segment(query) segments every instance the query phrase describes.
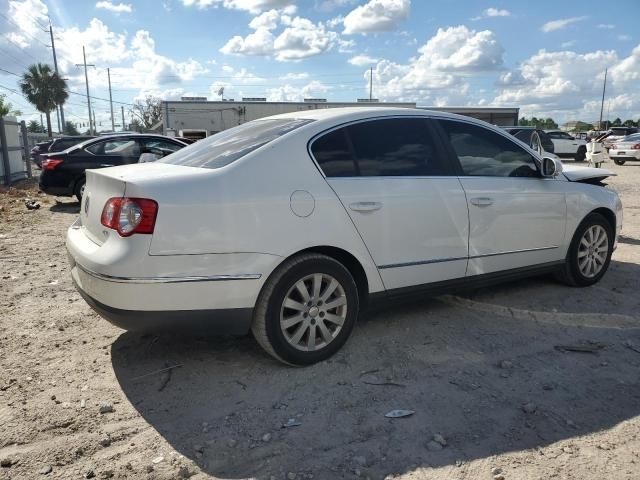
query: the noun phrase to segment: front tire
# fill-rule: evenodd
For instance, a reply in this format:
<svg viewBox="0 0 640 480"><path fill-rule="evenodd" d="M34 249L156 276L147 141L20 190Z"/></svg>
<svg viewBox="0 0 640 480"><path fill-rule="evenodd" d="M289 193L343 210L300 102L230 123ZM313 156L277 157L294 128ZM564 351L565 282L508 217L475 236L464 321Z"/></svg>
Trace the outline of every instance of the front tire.
<svg viewBox="0 0 640 480"><path fill-rule="evenodd" d="M296 256L286 261L273 273L264 286L256 304L252 326L252 331L257 341L270 355L287 364L298 366L310 365L324 360L330 357L342 347L350 335L358 318L360 301L356 284L352 275L341 263L330 257L320 254L310 253Z"/></svg>
<svg viewBox="0 0 640 480"><path fill-rule="evenodd" d="M613 250L614 236L613 227L603 215L596 213L592 213L586 217L577 229L571 242L564 267L561 273L560 278L563 282L571 286L585 287L597 283L604 275L608 268Z"/></svg>
<svg viewBox="0 0 640 480"><path fill-rule="evenodd" d="M586 146L580 146L577 150L575 157L575 161L578 162L584 162L586 158Z"/></svg>
<svg viewBox="0 0 640 480"><path fill-rule="evenodd" d="M615 159L614 158L614 163L618 165L624 165L626 161L625 160Z"/></svg>

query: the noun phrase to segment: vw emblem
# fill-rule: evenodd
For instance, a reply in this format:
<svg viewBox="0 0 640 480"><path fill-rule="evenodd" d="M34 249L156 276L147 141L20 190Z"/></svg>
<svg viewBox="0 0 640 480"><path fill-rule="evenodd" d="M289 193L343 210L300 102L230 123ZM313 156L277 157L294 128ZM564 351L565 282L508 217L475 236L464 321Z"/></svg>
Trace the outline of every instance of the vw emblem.
<svg viewBox="0 0 640 480"><path fill-rule="evenodd" d="M86 198L84 206L84 211L86 217L88 215L90 199L87 195Z"/></svg>

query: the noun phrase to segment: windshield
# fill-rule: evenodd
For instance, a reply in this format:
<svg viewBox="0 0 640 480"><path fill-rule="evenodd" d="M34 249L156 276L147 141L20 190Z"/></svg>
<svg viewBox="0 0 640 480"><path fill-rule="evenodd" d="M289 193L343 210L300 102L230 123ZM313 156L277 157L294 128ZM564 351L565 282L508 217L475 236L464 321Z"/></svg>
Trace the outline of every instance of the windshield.
<svg viewBox="0 0 640 480"><path fill-rule="evenodd" d="M214 169L225 166L244 156L262 146L314 120L286 118L284 119L267 119L255 120L216 134L195 143L158 161L162 163Z"/></svg>

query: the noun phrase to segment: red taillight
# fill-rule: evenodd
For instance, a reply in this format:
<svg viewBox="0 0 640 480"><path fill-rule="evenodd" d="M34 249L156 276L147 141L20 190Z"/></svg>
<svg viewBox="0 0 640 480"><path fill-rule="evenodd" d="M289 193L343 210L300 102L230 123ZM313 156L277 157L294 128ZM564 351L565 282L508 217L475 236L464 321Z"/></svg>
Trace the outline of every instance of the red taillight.
<svg viewBox="0 0 640 480"><path fill-rule="evenodd" d="M640 149L640 143L633 145L633 147L631 148L636 149Z"/></svg>
<svg viewBox="0 0 640 480"><path fill-rule="evenodd" d="M63 163L63 160L59 159L49 158L44 160L43 159L41 166L42 170L53 170L58 166Z"/></svg>
<svg viewBox="0 0 640 480"><path fill-rule="evenodd" d="M154 200L139 198L115 197L109 199L104 206L101 217L101 224L109 228L116 230L121 236L126 237L136 233L143 234L153 234L158 208L158 204Z"/></svg>

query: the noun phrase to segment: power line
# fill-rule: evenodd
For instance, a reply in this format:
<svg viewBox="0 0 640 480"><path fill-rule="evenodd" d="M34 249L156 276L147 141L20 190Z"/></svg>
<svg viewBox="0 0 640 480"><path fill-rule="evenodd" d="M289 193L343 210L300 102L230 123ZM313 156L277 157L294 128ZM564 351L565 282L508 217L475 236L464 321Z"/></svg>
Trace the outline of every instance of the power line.
<svg viewBox="0 0 640 480"><path fill-rule="evenodd" d="M22 30L22 27L16 23L11 19L2 13L0 11L0 16L3 17L8 22L21 29L20 33L25 35L40 43L46 47L49 47L49 45L30 34ZM36 22L41 28L45 28L40 25Z"/></svg>

